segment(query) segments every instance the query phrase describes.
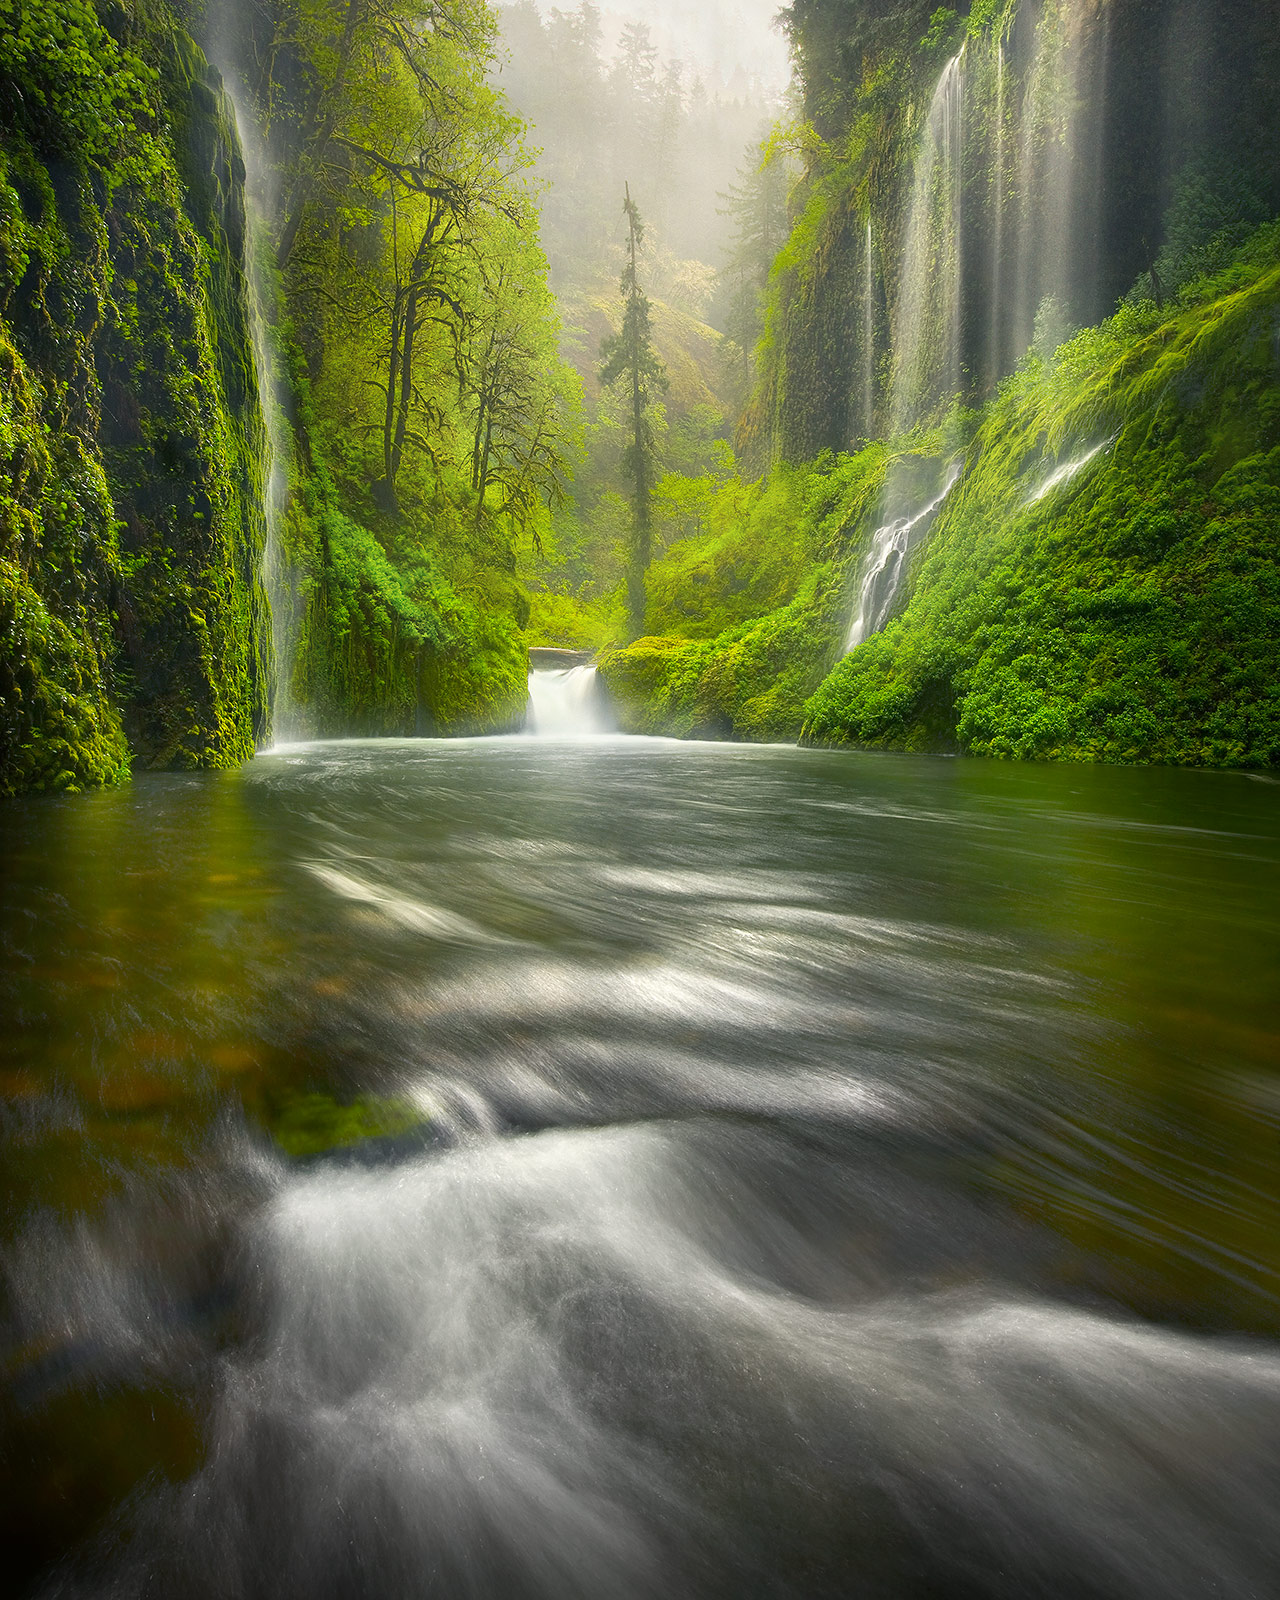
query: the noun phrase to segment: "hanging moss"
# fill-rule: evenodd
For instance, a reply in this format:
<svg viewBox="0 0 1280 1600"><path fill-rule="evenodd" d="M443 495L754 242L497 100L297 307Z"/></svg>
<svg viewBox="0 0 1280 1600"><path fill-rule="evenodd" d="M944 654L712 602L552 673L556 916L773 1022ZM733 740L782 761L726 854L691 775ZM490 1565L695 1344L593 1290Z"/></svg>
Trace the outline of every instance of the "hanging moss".
<svg viewBox="0 0 1280 1600"><path fill-rule="evenodd" d="M944 508L912 577L910 599L899 618L838 665L807 707L805 737L810 741L909 750L948 748L994 757L1239 766L1274 765L1280 758L1280 273L1280 237L1279 227L1264 230L1232 270L1193 291L1173 317L1139 304L1067 343L1047 365L1034 358L1007 384L976 435L961 486Z"/></svg>
<svg viewBox="0 0 1280 1600"><path fill-rule="evenodd" d="M266 608L260 579L264 442L254 377L244 273L243 167L220 82L163 5L112 15L110 32L90 5L65 0L37 9L0 2L0 362L8 488L3 499L4 649L0 672L0 790L109 781L135 765L224 766L246 758L266 729Z"/></svg>

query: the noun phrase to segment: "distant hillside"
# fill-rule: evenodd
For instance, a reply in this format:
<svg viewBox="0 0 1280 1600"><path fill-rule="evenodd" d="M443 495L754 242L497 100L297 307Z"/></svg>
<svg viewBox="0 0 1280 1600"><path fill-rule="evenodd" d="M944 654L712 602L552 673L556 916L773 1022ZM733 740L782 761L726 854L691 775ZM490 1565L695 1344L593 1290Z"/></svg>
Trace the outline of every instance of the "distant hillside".
<svg viewBox="0 0 1280 1600"><path fill-rule="evenodd" d="M667 368L669 387L664 401L672 418L685 414L700 406L711 406L723 413L729 410L728 386L720 352L722 336L705 322L672 305L657 300L651 301L654 344ZM602 340L620 329L622 304L615 293L605 291L561 299L563 319L562 354L581 376L588 399L594 401L601 393L597 375Z"/></svg>

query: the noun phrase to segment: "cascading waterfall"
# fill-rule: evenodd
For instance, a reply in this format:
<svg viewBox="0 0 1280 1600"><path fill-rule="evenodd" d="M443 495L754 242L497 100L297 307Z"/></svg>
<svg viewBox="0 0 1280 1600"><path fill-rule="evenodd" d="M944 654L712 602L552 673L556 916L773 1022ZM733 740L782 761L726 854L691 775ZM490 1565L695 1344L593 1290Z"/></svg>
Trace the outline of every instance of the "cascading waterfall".
<svg viewBox="0 0 1280 1600"><path fill-rule="evenodd" d="M247 270L256 380L269 447L270 464L262 498L266 535L262 569L271 617L271 725L274 744L302 733L291 691L291 678L301 618L297 574L285 548L283 534L291 440L285 419L284 386L269 332L275 290L261 266L270 241L262 219L273 207L274 168L261 144L253 118L244 109L250 102L239 75L226 56L229 29L222 27L224 48L216 62L234 113L246 172Z"/></svg>
<svg viewBox="0 0 1280 1600"><path fill-rule="evenodd" d="M891 412L894 433L906 432L939 403L958 393L961 380L963 142L964 54L962 50L946 67L935 89L917 157L895 320L898 335ZM860 574L858 604L847 634L846 652L883 627L896 601L912 545L956 483L961 468L952 466L941 494L922 508L900 509L908 492L898 473L891 467L881 504L881 524L874 534ZM868 223L864 361L873 361L872 233Z"/></svg>
<svg viewBox="0 0 1280 1600"><path fill-rule="evenodd" d="M881 526L874 534L861 576L858 608L850 627L845 646L846 654L882 628L892 611L901 583L908 556L915 542L944 503L961 476L962 463L956 462L949 468L942 492L920 510Z"/></svg>
<svg viewBox="0 0 1280 1600"><path fill-rule="evenodd" d="M1003 40L997 42L995 69L996 73L996 127L992 193L992 238L990 288L990 309L986 380L992 383L1002 370L1002 342L1004 307L1004 235L1007 144L1006 117L1006 64Z"/></svg>
<svg viewBox="0 0 1280 1600"><path fill-rule="evenodd" d="M1037 336L1046 354L1074 321L1093 321L1108 308L1108 297L1100 292L1099 236L1105 198L1106 82L1109 48L1109 18L1086 0L1044 0L1035 8L1034 49L1015 104L1005 109L1007 62L1002 41L997 44L996 206L991 259L993 338L988 381L993 381L1017 363ZM1005 156L1009 110L1017 131L1016 166L1011 174ZM1012 231L1005 222L1005 208L1015 208ZM1014 258L1011 267L1004 258L1011 248Z"/></svg>
<svg viewBox="0 0 1280 1600"><path fill-rule="evenodd" d="M279 421L278 403L270 392L272 380L269 358L264 350L258 356L260 393L263 399L271 453L271 466L265 494L264 507L267 534L264 556L264 577L271 613L273 671L272 724L274 743L281 743L298 732L291 688L291 675L297 639L298 607L296 576L283 544L282 530L287 492L285 443ZM254 305L255 352L265 345L264 322L260 306Z"/></svg>
<svg viewBox="0 0 1280 1600"><path fill-rule="evenodd" d="M964 50L946 66L935 90L917 157L899 281L901 285L895 317L896 351L891 412L893 433L906 432L941 400L949 400L961 386L961 324L963 156Z"/></svg>
<svg viewBox="0 0 1280 1600"><path fill-rule="evenodd" d="M299 734L298 718L290 687L300 618L297 574L284 546L283 529L287 495L290 440L283 419L279 376L268 333L267 298L253 237L257 230L254 209L250 207L250 260L251 320L259 392L270 448L270 468L264 496L266 539L264 555L264 578L271 614L273 671L272 680L272 729L275 744Z"/></svg>
<svg viewBox="0 0 1280 1600"><path fill-rule="evenodd" d="M889 283L893 353L888 415L892 435L936 420L956 397L990 389L1036 342L1044 356L1097 306L1100 226L1105 195L1106 79L1110 32L1090 0L1026 0L987 47L970 43L948 62L934 89L916 154L895 293ZM904 467L891 467L881 501L878 526L863 564L846 648L852 648L882 627L897 601L909 554L957 479L954 467L940 496L924 506ZM866 231L862 353L863 411L875 415L872 223ZM1048 493L1093 459L1091 455L1057 471L1037 495ZM965 113L970 94L978 111Z"/></svg>
<svg viewBox="0 0 1280 1600"><path fill-rule="evenodd" d="M595 666L584 663L570 666L531 667L526 732L537 738L564 740L573 740L597 737L610 731L603 692Z"/></svg>
<svg viewBox="0 0 1280 1600"><path fill-rule="evenodd" d="M875 408L875 308L874 241L872 220L868 218L865 231L863 309L863 337L862 346L863 368L863 426L869 436L874 430Z"/></svg>
<svg viewBox="0 0 1280 1600"><path fill-rule="evenodd" d="M971 403L987 396L1036 341L1044 355L1074 327L1103 317L1142 267L1140 238L1160 223L1115 213L1128 170L1116 167L1115 147L1136 148L1140 130L1110 100L1113 10L1092 0L1021 0L991 35L972 38L946 66L935 85L921 129L901 222L901 248L894 263L882 262L891 354L888 393L866 400L869 373L875 390L875 330L867 315L872 239L865 242L860 368L855 369L863 414L884 416L893 435L936 420L958 394ZM1180 123L1194 124L1197 94L1188 76L1154 67L1152 87ZM893 214L871 221L882 244L897 233Z"/></svg>

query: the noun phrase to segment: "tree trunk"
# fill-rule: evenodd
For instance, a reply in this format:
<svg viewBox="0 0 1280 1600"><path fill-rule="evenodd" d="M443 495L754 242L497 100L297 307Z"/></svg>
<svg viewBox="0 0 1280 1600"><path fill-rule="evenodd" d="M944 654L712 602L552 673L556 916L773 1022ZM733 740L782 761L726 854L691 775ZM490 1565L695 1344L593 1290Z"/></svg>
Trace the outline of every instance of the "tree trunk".
<svg viewBox="0 0 1280 1600"><path fill-rule="evenodd" d="M290 198L287 216L277 246L277 266L283 270L289 259L303 220L305 209L341 110L341 100L354 48L355 34L364 14L366 0L349 0L333 83L317 99L330 107L300 158L299 170Z"/></svg>

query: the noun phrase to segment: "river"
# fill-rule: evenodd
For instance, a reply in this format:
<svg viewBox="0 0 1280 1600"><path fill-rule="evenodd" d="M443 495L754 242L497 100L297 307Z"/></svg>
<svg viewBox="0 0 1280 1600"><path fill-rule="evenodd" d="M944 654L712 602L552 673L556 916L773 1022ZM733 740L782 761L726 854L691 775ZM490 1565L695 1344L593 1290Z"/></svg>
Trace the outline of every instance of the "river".
<svg viewBox="0 0 1280 1600"><path fill-rule="evenodd" d="M13 801L3 808L4 1372L0 1516L12 1592L31 1595L530 1600L1271 1596L1280 1593L1280 1073L1280 785L1259 775L1032 766L607 738L574 744L520 739L324 743L275 750L236 774L144 776L119 791Z"/></svg>

